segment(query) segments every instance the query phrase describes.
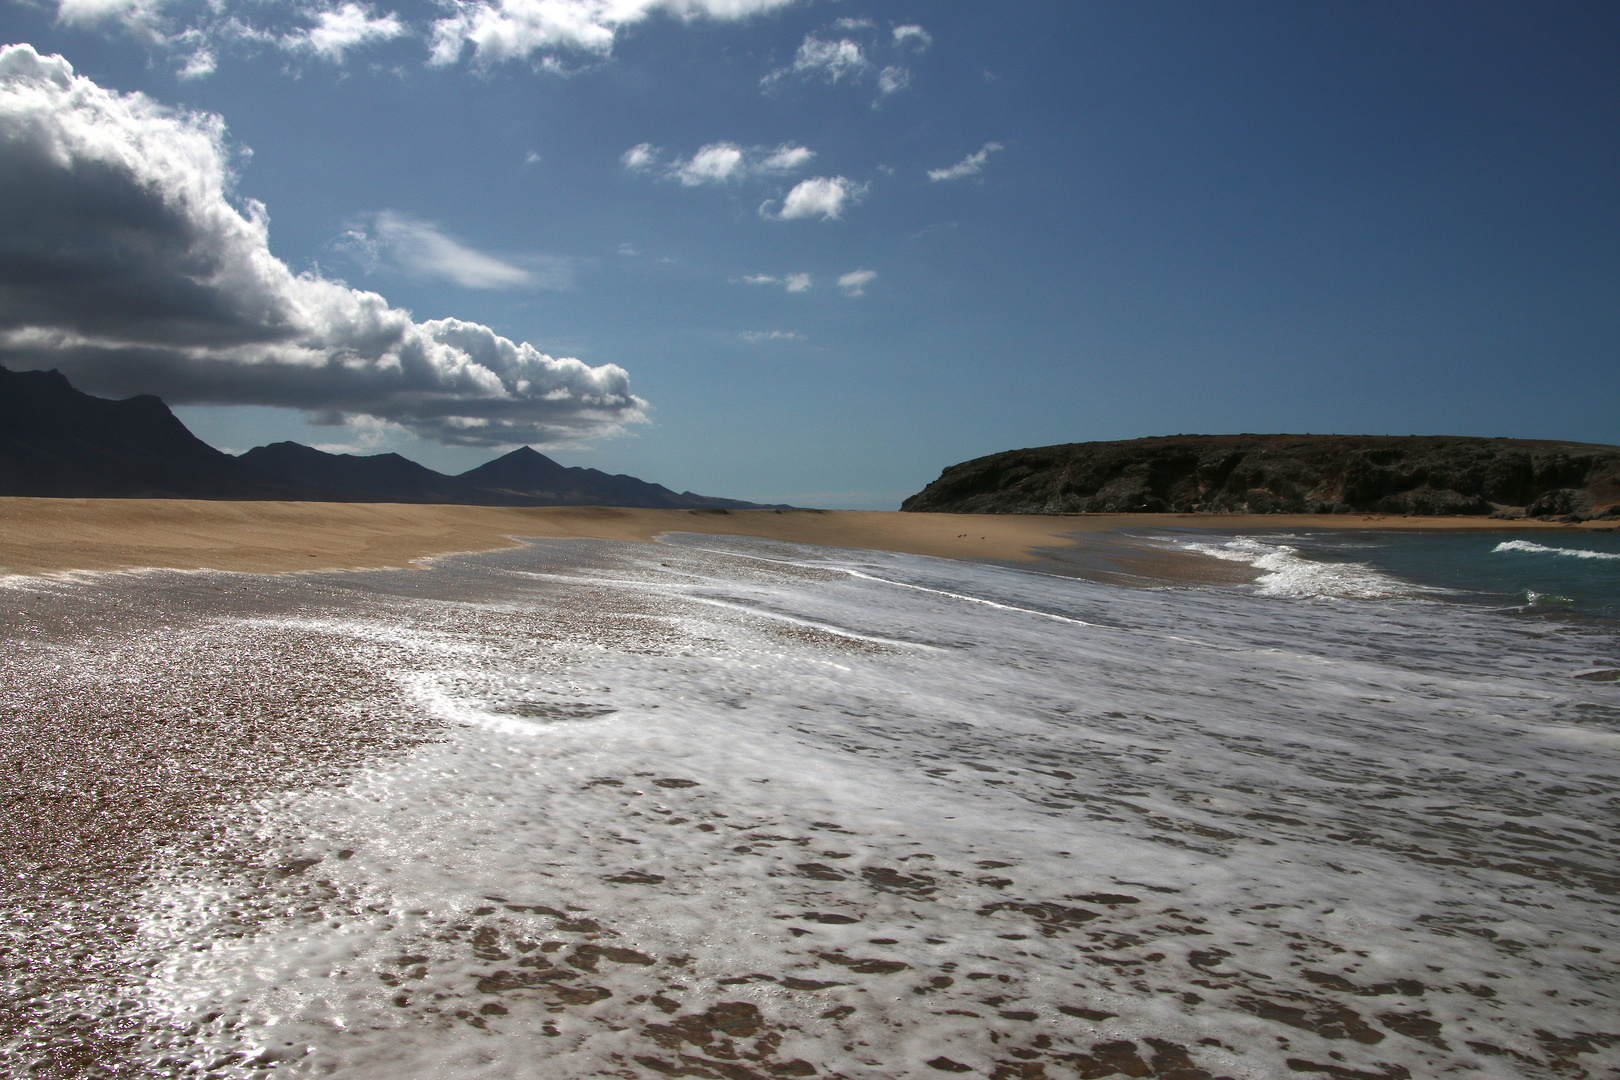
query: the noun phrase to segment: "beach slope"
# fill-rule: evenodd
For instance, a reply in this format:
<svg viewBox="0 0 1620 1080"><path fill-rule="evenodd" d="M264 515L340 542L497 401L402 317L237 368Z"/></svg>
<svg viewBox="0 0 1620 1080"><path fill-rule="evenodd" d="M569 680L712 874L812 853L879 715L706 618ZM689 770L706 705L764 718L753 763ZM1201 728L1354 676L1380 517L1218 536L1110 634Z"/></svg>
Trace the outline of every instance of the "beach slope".
<svg viewBox="0 0 1620 1080"><path fill-rule="evenodd" d="M429 556L512 547L527 538L582 538L649 542L668 532L748 536L802 543L953 558L1033 561L1039 549L1071 545L1075 534L1184 527L1212 530L1320 528L1422 529L1613 528L1597 522L1576 526L1472 517L1418 518L1386 515L958 514L885 511L628 509L607 507L501 507L256 501L0 498L0 573L23 574L163 568L269 573L309 570L402 567Z"/></svg>

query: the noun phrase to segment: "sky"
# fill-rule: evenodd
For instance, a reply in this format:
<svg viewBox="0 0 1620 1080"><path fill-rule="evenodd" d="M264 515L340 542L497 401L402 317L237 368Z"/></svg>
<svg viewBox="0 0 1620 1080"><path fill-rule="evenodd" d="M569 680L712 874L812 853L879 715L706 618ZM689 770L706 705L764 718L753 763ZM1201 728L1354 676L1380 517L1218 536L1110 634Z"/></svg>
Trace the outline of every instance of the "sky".
<svg viewBox="0 0 1620 1080"><path fill-rule="evenodd" d="M1275 432L1484 435L1620 443L1620 12L1614 3L1376 2L672 0L0 0L0 164L0 366L61 369L82 389L106 396L159 393L198 436L232 453L286 438L340 452L396 452L453 473L526 443L558 459L712 495L817 506L890 510L957 461L1016 447L1182 433Z"/></svg>

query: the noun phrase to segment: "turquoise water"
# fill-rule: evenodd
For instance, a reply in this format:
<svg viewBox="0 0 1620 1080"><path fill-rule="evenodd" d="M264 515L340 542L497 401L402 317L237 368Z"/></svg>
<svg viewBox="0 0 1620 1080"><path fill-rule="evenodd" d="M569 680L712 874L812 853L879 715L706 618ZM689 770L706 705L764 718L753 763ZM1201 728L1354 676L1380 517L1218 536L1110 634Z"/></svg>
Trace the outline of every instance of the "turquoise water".
<svg viewBox="0 0 1620 1080"><path fill-rule="evenodd" d="M1359 564L1402 581L1451 593L1456 599L1476 601L1530 613L1564 613L1620 620L1620 532L1547 532L1505 531L1481 533L1438 532L1434 533L1294 533L1284 539L1304 559L1336 564Z"/></svg>

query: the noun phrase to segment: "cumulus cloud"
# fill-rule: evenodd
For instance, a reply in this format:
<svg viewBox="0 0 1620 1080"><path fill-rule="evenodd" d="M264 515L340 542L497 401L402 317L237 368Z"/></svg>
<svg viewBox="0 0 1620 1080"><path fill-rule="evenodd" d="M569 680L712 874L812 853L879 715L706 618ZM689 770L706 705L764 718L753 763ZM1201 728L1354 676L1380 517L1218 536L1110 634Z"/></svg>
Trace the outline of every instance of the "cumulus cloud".
<svg viewBox="0 0 1620 1080"><path fill-rule="evenodd" d="M676 180L684 186L716 184L762 176L787 174L801 169L815 157L815 152L805 147L784 143L774 148L744 147L732 142L723 141L704 145L688 159L677 158L667 164L659 160L660 151L647 143L639 144L621 155L621 163L631 172L646 172L658 169L664 178Z"/></svg>
<svg viewBox="0 0 1620 1080"><path fill-rule="evenodd" d="M810 34L805 37L790 67L774 70L761 81L768 86L790 74L802 77L820 77L831 83L865 72L870 66L859 44L847 38L828 40Z"/></svg>
<svg viewBox="0 0 1620 1080"><path fill-rule="evenodd" d="M909 47L919 52L927 49L932 42L932 37L922 26L914 24L898 25L893 28L893 43L898 47Z"/></svg>
<svg viewBox="0 0 1620 1080"><path fill-rule="evenodd" d="M439 65L455 64L470 47L474 62L482 66L531 58L535 53L562 49L604 55L609 53L619 30L661 10L687 20L702 18L737 20L786 6L795 0L448 0L449 15L435 22L432 33L432 63Z"/></svg>
<svg viewBox="0 0 1620 1080"><path fill-rule="evenodd" d="M720 183L746 175L748 171L743 149L735 144L722 142L707 145L699 149L689 161L677 162L670 170L672 176L685 186L695 186L707 183Z"/></svg>
<svg viewBox="0 0 1620 1080"><path fill-rule="evenodd" d="M766 173L784 173L796 171L809 163L815 156L815 152L805 147L783 144L770 153L760 164L759 171Z"/></svg>
<svg viewBox="0 0 1620 1080"><path fill-rule="evenodd" d="M878 276L876 272L868 269L859 269L839 276L837 284L847 296L855 297L864 295L865 287Z"/></svg>
<svg viewBox="0 0 1620 1080"><path fill-rule="evenodd" d="M751 344L758 344L779 341L805 341L803 335L793 331L772 330L768 331L745 331L738 334L741 339Z"/></svg>
<svg viewBox="0 0 1620 1080"><path fill-rule="evenodd" d="M418 321L380 296L310 273L296 274L269 251L267 210L255 201L234 202L220 117L170 110L139 94L120 94L75 73L66 60L17 44L0 50L0 364L17 369L58 368L91 393L119 395L154 392L173 404L251 404L301 409L329 423L361 415L397 424L422 437L468 446L549 443L601 434L644 419L645 403L631 393L624 369L555 357L475 323L453 318Z"/></svg>
<svg viewBox="0 0 1620 1080"><path fill-rule="evenodd" d="M867 185L855 183L842 176L809 178L796 185L788 194L778 210L774 200L768 200L761 205L759 212L764 217L785 220L819 217L824 220L840 218L844 209L859 200L866 190Z"/></svg>
<svg viewBox="0 0 1620 1080"><path fill-rule="evenodd" d="M746 275L740 280L751 285L781 285L787 293L802 293L810 290L812 286L812 276L808 273L791 273L780 277L760 274Z"/></svg>
<svg viewBox="0 0 1620 1080"><path fill-rule="evenodd" d="M471 249L441 232L434 224L385 209L351 228L339 239L338 246L352 253L371 271L384 267L399 270L412 276L444 280L471 289L499 289L519 287L566 288L571 282L571 264L555 257L527 256L520 263L506 260Z"/></svg>
<svg viewBox="0 0 1620 1080"><path fill-rule="evenodd" d="M834 84L866 84L874 71L880 99L904 89L911 84L912 72L902 63L881 64L873 56L887 49L897 53L921 53L931 44L932 38L921 26L913 24L893 27L892 39L875 34L877 27L870 19L845 17L832 23L833 30L865 36L866 46L849 37L824 37L814 33L805 36L790 65L773 70L762 78L761 84L769 91L785 80L794 77Z"/></svg>
<svg viewBox="0 0 1620 1080"><path fill-rule="evenodd" d="M993 141L987 143L977 152L968 156L958 163L944 168L929 170L927 174L930 181L947 181L980 175L990 154L1002 149L1001 144Z"/></svg>
<svg viewBox="0 0 1620 1080"><path fill-rule="evenodd" d="M625 168L634 172L646 171L657 163L657 158L660 151L649 143L644 142L637 145L624 152L620 159Z"/></svg>
<svg viewBox="0 0 1620 1080"><path fill-rule="evenodd" d="M408 32L403 22L393 12L379 17L369 5L347 2L336 8L318 12L315 16L317 25L283 37L281 43L288 51L305 51L334 63L341 63L346 52L358 46L405 36Z"/></svg>

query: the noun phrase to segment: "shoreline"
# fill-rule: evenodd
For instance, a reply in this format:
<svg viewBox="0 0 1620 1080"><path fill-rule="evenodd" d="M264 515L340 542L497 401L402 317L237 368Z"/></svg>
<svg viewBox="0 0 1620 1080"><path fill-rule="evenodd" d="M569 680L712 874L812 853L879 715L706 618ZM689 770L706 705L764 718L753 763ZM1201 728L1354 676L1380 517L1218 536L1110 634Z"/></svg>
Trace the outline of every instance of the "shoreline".
<svg viewBox="0 0 1620 1080"><path fill-rule="evenodd" d="M423 559L519 546L526 539L591 539L650 542L667 533L746 536L824 546L896 552L944 558L1029 563L1044 561L1039 549L1076 547L1079 534L1113 533L1124 529L1197 529L1201 531L1273 531L1281 529L1440 531L1613 531L1615 526L1597 522L1574 524L1480 517L1422 518L1381 515L1226 515L1176 514L988 515L836 510L703 510L594 507L494 507L424 504L261 502L149 499L61 499L0 497L0 576L157 569L266 573L407 567Z"/></svg>

